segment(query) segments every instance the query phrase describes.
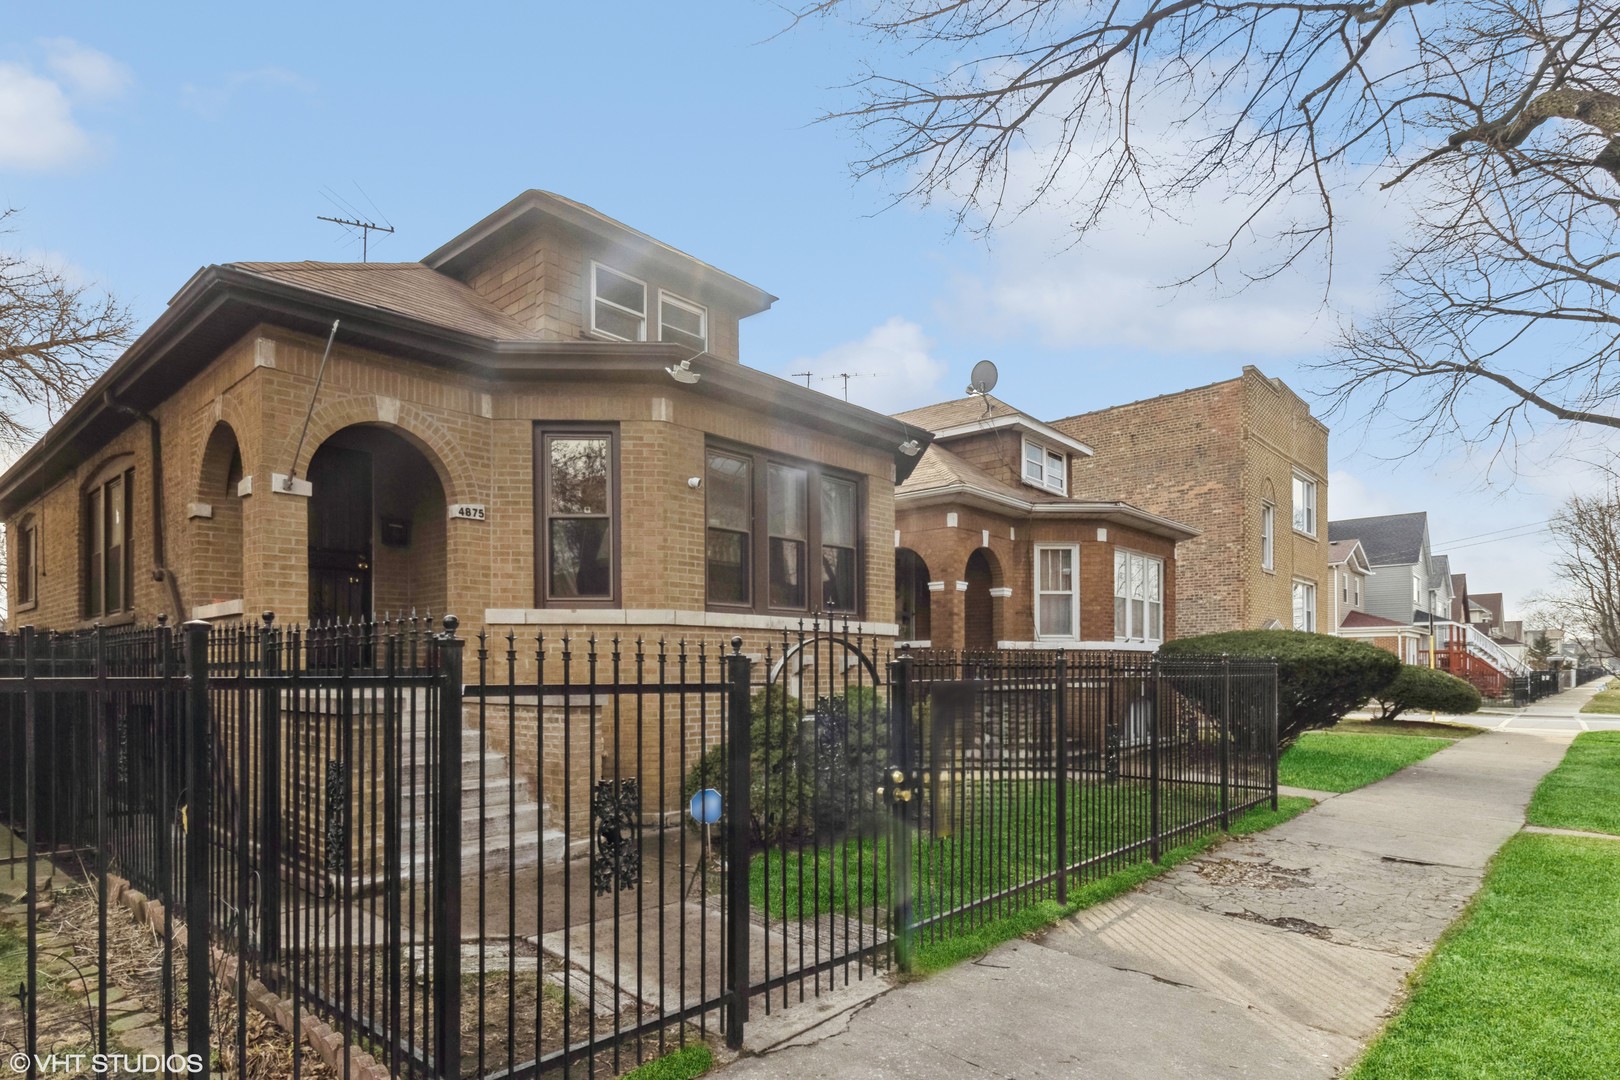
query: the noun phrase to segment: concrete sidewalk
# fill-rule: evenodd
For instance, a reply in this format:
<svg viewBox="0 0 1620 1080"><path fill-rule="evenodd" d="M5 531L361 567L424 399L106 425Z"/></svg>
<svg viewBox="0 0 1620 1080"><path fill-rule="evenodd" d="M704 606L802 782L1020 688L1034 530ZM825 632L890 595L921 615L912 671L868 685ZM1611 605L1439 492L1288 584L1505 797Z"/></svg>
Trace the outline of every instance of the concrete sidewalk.
<svg viewBox="0 0 1620 1080"><path fill-rule="evenodd" d="M1569 737L1487 733L1467 739L1375 785L1340 796L1264 834L1230 842L1129 894L1085 911L1032 941L1010 942L979 960L879 996L775 1046L761 1044L771 1027L749 1023L752 1054L725 1069L727 1079L900 1077L1274 1078L1286 1080L1333 1077L1358 1054L1396 1002L1406 976L1479 887L1487 859L1523 825L1523 812L1538 780L1563 756Z"/></svg>

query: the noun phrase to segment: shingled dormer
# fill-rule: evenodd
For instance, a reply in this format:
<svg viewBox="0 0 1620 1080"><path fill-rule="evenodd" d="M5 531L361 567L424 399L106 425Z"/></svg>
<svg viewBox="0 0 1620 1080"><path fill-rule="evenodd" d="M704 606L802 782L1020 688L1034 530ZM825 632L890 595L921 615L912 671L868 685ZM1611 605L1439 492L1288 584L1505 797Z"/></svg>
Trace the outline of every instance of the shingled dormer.
<svg viewBox="0 0 1620 1080"><path fill-rule="evenodd" d="M730 361L739 361L738 325L741 319L768 309L777 297L576 201L548 192L530 189L425 257L424 265L463 282L542 340L670 341Z"/></svg>

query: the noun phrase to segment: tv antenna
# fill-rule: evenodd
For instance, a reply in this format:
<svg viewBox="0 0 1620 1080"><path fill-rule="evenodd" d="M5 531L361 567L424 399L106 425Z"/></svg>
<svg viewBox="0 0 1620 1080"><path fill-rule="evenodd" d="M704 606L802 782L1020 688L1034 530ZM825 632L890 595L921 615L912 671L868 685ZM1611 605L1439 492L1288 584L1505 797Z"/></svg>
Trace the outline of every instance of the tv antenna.
<svg viewBox="0 0 1620 1080"><path fill-rule="evenodd" d="M810 388L810 384L813 373L808 370L803 372L792 373L787 377L794 378L804 378L806 389Z"/></svg>
<svg viewBox="0 0 1620 1080"><path fill-rule="evenodd" d="M842 372L822 377L822 381L829 381L835 379L843 379L843 398L848 403L848 388L850 379L864 377L877 377L878 373L856 373Z"/></svg>
<svg viewBox="0 0 1620 1080"><path fill-rule="evenodd" d="M367 262L369 242L369 232L374 231L391 234L396 230L390 225L382 225L366 220L357 220L321 215L317 215L317 219L360 230L362 238L362 262Z"/></svg>

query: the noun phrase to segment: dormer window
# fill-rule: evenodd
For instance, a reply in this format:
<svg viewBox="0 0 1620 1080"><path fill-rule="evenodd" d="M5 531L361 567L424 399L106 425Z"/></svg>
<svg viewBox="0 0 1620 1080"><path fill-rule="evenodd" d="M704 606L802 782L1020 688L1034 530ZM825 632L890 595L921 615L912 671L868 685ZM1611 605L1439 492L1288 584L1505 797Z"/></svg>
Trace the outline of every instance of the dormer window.
<svg viewBox="0 0 1620 1080"><path fill-rule="evenodd" d="M1067 495L1067 455L1058 453L1035 441L1024 439L1023 477L1025 482L1047 489L1061 495Z"/></svg>
<svg viewBox="0 0 1620 1080"><path fill-rule="evenodd" d="M644 282L600 264L592 263L591 330L595 333L625 341L646 341L647 287Z"/></svg>
<svg viewBox="0 0 1620 1080"><path fill-rule="evenodd" d="M705 308L667 292L660 291L659 304L659 340L681 344L695 351L707 350L707 321Z"/></svg>

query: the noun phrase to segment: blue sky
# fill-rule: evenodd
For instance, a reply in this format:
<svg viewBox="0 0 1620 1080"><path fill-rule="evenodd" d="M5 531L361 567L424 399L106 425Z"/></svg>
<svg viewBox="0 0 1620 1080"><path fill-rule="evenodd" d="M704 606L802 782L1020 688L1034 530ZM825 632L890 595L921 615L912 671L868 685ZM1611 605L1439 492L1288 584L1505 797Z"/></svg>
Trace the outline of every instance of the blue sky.
<svg viewBox="0 0 1620 1080"><path fill-rule="evenodd" d="M53 261L125 298L144 327L200 265L252 259L358 259L357 241L315 215L359 212L386 217L400 231L373 241L374 260L414 260L524 189L538 186L574 197L782 296L773 310L744 323L744 362L769 371L881 372L850 382L851 399L888 411L959 395L973 362L993 358L1003 372L997 396L1035 413L1055 417L1228 377L1250 361L1311 397L1323 379L1302 366L1318 356L1336 321L1310 272L1237 295L1160 288L1197 260L1227 209L1213 201L1172 222L1121 221L1083 247L1070 246L1062 207L1030 215L988 241L955 233L943 208L893 207L881 182L853 182L847 164L858 150L850 129L814 118L851 100L841 86L876 46L838 22L820 21L786 32L783 10L758 0L697 4L272 5L14 5L0 43L0 204L21 210L6 245ZM1483 463L1441 452L1392 463L1412 416L1387 418L1370 433L1335 420L1330 498L1334 517L1429 509L1438 543L1543 519L1587 473L1550 440L1521 476L1486 489ZM1456 550L1453 562L1479 591L1506 590L1511 611L1524 593L1547 584L1544 538L1537 536ZM1366 208L1336 281L1348 307L1375 293L1378 262L1399 225Z"/></svg>

